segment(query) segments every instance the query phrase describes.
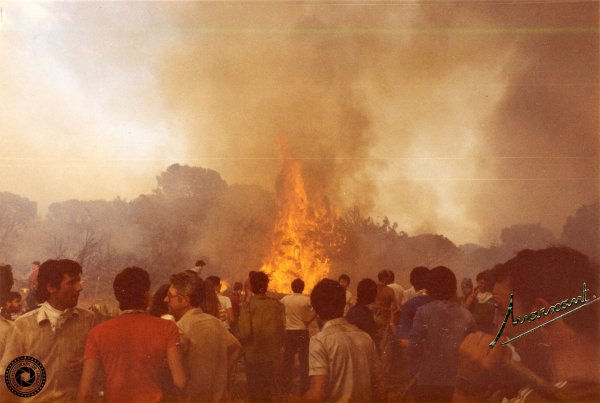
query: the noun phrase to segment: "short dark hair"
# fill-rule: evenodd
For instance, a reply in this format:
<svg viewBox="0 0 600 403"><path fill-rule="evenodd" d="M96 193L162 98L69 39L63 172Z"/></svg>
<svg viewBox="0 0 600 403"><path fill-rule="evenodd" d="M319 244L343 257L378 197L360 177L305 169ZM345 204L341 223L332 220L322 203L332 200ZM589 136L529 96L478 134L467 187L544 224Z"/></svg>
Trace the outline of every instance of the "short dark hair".
<svg viewBox="0 0 600 403"><path fill-rule="evenodd" d="M386 283L390 278L389 273L391 273L387 270L381 270L380 272L379 270L378 277L377 275L379 281L383 283Z"/></svg>
<svg viewBox="0 0 600 403"><path fill-rule="evenodd" d="M348 281L347 282L349 285L351 281L349 276L346 274L341 274L338 279L338 282L342 280Z"/></svg>
<svg viewBox="0 0 600 403"><path fill-rule="evenodd" d="M177 291L180 296L188 296L190 300L190 304L195 307L199 307L204 300L204 289L205 285L203 280L198 276L187 271L174 274L170 277L170 283ZM214 291L214 287L212 287L213 293Z"/></svg>
<svg viewBox="0 0 600 403"><path fill-rule="evenodd" d="M205 266L206 264L204 260L197 260L195 263L195 265L196 267Z"/></svg>
<svg viewBox="0 0 600 403"><path fill-rule="evenodd" d="M40 261L33 261L32 263L33 265L37 265L39 268L40 264Z"/></svg>
<svg viewBox="0 0 600 403"><path fill-rule="evenodd" d="M214 275L206 278L206 280L212 283L215 287L220 285L221 284L221 280L218 276L214 276Z"/></svg>
<svg viewBox="0 0 600 403"><path fill-rule="evenodd" d="M243 284L240 282L234 282L233 289L233 291L239 291L243 289Z"/></svg>
<svg viewBox="0 0 600 403"><path fill-rule="evenodd" d="M413 268L410 274L409 281L417 291L428 287L428 281L430 270L426 267L422 266L418 266Z"/></svg>
<svg viewBox="0 0 600 403"><path fill-rule="evenodd" d="M582 293L582 286L585 281L587 289L598 294L598 264L592 261L585 255L573 249L566 247L551 247L546 249L536 250L521 250L516 256L502 264L495 266L493 273L495 281L502 281L508 278L510 282L510 287L515 297L526 304L533 305L536 298L542 298L551 304L569 299ZM598 304L593 304L581 310L575 315L568 315L563 318L564 322L578 332L586 332L597 338L599 314Z"/></svg>
<svg viewBox="0 0 600 403"><path fill-rule="evenodd" d="M11 265L0 265L0 305L4 305L6 301L6 298L14 283L12 269Z"/></svg>
<svg viewBox="0 0 600 403"><path fill-rule="evenodd" d="M148 304L147 295L151 286L149 275L147 271L138 267L127 267L114 277L113 288L115 296L118 301L121 310L134 309L146 309Z"/></svg>
<svg viewBox="0 0 600 403"><path fill-rule="evenodd" d="M388 271L388 272L390 283L393 283L395 280L395 276L393 271L389 270Z"/></svg>
<svg viewBox="0 0 600 403"><path fill-rule="evenodd" d="M266 293L269 281L268 276L264 272L258 271L251 271L249 274L249 278L251 289L254 294L262 294Z"/></svg>
<svg viewBox="0 0 600 403"><path fill-rule="evenodd" d="M344 316L343 315L346 302L346 294L344 288L339 283L331 279L322 279L313 289L310 297L313 308L322 320L329 320Z"/></svg>
<svg viewBox="0 0 600 403"><path fill-rule="evenodd" d="M292 281L291 286L293 292L296 293L302 293L305 287L305 285L304 281L299 278L296 278L296 279Z"/></svg>
<svg viewBox="0 0 600 403"><path fill-rule="evenodd" d="M366 278L358 282L357 288L357 305L367 305L372 303L375 301L377 293L377 284L372 279Z"/></svg>
<svg viewBox="0 0 600 403"><path fill-rule="evenodd" d="M74 277L82 274L82 267L78 262L68 259L61 259L57 260L51 259L45 261L40 267L38 275L38 285L36 291L36 298L39 303L42 303L46 301L50 295L47 289L48 284L49 285L58 289L65 275L73 276Z"/></svg>
<svg viewBox="0 0 600 403"><path fill-rule="evenodd" d="M436 300L447 300L456 296L457 282L455 274L448 268L444 266L438 266L433 268L429 274L429 286L427 289L429 295Z"/></svg>

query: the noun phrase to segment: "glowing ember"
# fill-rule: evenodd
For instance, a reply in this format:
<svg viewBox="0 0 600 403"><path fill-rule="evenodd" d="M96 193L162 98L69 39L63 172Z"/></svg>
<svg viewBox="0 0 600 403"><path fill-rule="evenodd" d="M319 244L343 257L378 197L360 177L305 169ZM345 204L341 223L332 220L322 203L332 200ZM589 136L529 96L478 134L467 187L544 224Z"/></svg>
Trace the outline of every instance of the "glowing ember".
<svg viewBox="0 0 600 403"><path fill-rule="evenodd" d="M291 282L296 278L300 278L305 281L306 285L305 291L310 291L317 282L329 275L329 259L326 252L326 244L334 230L337 216L324 197L307 197L301 171L302 165L300 161L293 158L287 149L283 139L279 139L280 150L283 164L276 185L276 198L277 216L270 253L265 257L262 270L268 274L271 280L269 286L271 290L284 293L291 293Z"/></svg>

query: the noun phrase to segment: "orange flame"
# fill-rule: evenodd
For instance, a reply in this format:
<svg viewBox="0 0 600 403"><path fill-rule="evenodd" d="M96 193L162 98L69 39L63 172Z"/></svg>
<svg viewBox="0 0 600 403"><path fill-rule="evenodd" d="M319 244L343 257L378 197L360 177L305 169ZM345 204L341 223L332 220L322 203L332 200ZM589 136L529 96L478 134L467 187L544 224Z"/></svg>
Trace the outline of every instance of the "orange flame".
<svg viewBox="0 0 600 403"><path fill-rule="evenodd" d="M282 161L282 168L277 180L276 193L277 214L270 253L265 258L261 270L268 274L270 278L269 288L274 291L285 293L291 292L291 282L296 278L301 278L305 283L305 290L310 291L318 281L328 276L330 267L329 258L326 252L325 239L334 231L337 214L329 205L324 197L314 197L309 200L307 196L302 175L302 163L290 155L283 138L278 139Z"/></svg>

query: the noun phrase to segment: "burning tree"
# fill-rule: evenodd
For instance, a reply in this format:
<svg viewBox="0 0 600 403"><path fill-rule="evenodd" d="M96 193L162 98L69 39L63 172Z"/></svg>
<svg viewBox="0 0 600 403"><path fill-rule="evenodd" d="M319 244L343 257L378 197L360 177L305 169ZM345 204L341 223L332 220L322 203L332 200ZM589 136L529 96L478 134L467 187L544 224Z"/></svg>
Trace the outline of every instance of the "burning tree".
<svg viewBox="0 0 600 403"><path fill-rule="evenodd" d="M296 278L301 278L305 283L308 290L312 289L319 280L328 276L330 267L330 251L342 242L336 228L338 217L337 213L330 205L326 197L312 195L308 198L302 175L302 164L300 160L294 158L288 150L284 141L280 137L279 142L282 164L282 168L276 182L276 205L277 213L271 246L269 254L264 258L262 270L271 277L270 287L274 290L280 292L289 292L291 282Z"/></svg>

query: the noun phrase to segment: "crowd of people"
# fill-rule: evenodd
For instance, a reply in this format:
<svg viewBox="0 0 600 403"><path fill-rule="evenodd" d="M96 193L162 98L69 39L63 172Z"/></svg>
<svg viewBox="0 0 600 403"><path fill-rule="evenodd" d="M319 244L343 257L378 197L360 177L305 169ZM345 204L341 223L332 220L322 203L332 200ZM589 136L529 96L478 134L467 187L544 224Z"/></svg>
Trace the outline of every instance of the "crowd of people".
<svg viewBox="0 0 600 403"><path fill-rule="evenodd" d="M25 314L21 295L13 291L12 267L0 265L0 374L4 380L9 365L21 356L33 357L45 367L45 383L39 392L25 397L31 401L49 402L92 401L123 402L315 401L356 402L385 401L454 402L599 401L598 332L598 266L581 253L568 248L553 247L541 250L523 250L510 260L478 274L474 280L463 278L459 288L455 273L449 267L415 267L410 273L410 289L395 283L394 272L381 269L376 277L359 280L355 297L350 290L351 278L343 273L337 280L324 278L306 295L303 279L292 280L288 296L269 293L269 277L262 271L250 271L247 280L235 283L227 296L222 293L222 280L214 275L203 278L204 261L199 260L193 268L171 274L169 283L158 286L153 294L148 271L138 267L125 268L114 277L113 288L120 314L112 317L78 307L83 267L69 259L35 262L29 281L35 301L28 297ZM0 401L23 401L1 382ZM389 384L399 371L407 375L400 391L392 392ZM245 373L245 393L233 393L235 375ZM549 325L540 327L539 318L552 315ZM565 309L579 303L572 315Z"/></svg>

